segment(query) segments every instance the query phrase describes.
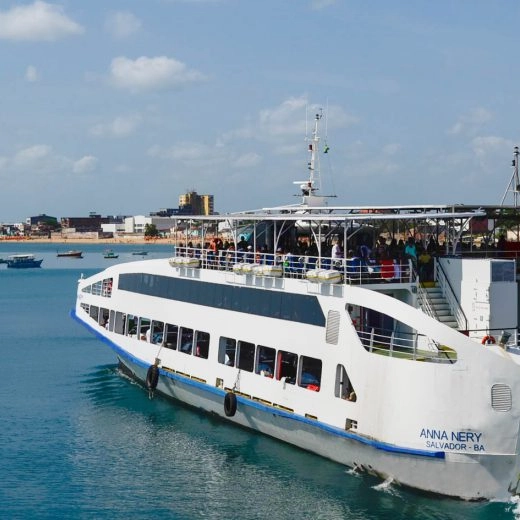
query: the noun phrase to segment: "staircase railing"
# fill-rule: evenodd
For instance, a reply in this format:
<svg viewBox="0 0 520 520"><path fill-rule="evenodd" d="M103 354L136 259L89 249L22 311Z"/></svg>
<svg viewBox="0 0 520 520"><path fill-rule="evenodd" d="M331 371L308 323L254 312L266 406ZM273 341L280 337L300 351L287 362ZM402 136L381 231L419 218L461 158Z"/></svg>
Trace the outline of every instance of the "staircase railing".
<svg viewBox="0 0 520 520"><path fill-rule="evenodd" d="M468 330L468 320L460 304L440 261L436 260L435 263L435 278L441 289L443 296L445 297L451 312L461 329Z"/></svg>
<svg viewBox="0 0 520 520"><path fill-rule="evenodd" d="M426 314L438 320L438 317L433 306L431 304L428 293L424 289L419 283L417 289L418 301L421 308Z"/></svg>

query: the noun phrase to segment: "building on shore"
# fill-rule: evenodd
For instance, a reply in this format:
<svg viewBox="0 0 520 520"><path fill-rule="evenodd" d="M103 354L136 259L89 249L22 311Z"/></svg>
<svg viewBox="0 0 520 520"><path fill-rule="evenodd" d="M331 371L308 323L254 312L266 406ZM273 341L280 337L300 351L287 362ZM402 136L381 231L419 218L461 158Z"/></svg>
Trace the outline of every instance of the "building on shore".
<svg viewBox="0 0 520 520"><path fill-rule="evenodd" d="M195 191L191 191L179 196L179 211L181 214L204 215L210 215L214 214L214 199L213 195L200 195Z"/></svg>

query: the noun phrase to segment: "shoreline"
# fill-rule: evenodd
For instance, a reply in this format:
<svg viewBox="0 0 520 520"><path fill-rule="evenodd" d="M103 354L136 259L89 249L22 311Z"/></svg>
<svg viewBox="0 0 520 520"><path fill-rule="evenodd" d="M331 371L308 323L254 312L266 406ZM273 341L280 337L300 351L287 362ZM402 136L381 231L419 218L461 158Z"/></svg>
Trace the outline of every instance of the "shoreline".
<svg viewBox="0 0 520 520"><path fill-rule="evenodd" d="M61 238L28 238L6 239L0 239L0 244L18 244L23 243L32 244L58 244L65 245L65 244L81 246L82 245L96 244L119 245L131 244L148 245L175 245L178 241L172 238L164 239L157 239L147 240L142 237L126 237L124 238L87 238L83 239L75 238L71 239Z"/></svg>

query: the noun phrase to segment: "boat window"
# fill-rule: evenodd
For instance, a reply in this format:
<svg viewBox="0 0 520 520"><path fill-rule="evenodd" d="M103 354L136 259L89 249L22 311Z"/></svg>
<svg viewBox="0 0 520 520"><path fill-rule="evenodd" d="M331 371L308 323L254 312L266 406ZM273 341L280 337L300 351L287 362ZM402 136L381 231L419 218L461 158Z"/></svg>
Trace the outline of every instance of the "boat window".
<svg viewBox="0 0 520 520"><path fill-rule="evenodd" d="M82 292L87 293L91 293L91 285L89 285L85 287L82 290Z"/></svg>
<svg viewBox="0 0 520 520"><path fill-rule="evenodd" d="M80 305L83 310L88 314L89 314L90 305L85 303L81 303Z"/></svg>
<svg viewBox="0 0 520 520"><path fill-rule="evenodd" d="M121 312L116 312L115 314L114 325L113 331L119 334L124 334L126 321L126 314L125 314Z"/></svg>
<svg viewBox="0 0 520 520"><path fill-rule="evenodd" d="M194 356L201 357L207 360L209 353L209 345L210 335L206 332L196 331L195 348Z"/></svg>
<svg viewBox="0 0 520 520"><path fill-rule="evenodd" d="M92 286L92 294L95 295L100 296L102 293L102 281L97 281L99 282L95 282Z"/></svg>
<svg viewBox="0 0 520 520"><path fill-rule="evenodd" d="M335 388L335 395L336 397L351 401L356 401L356 394L352 384L346 370L344 366L338 363L336 371Z"/></svg>
<svg viewBox="0 0 520 520"><path fill-rule="evenodd" d="M90 308L90 316L94 321L98 322L99 312L99 307L91 305Z"/></svg>
<svg viewBox="0 0 520 520"><path fill-rule="evenodd" d="M228 365L229 366L235 366L236 354L236 340L231 338L224 337L220 337L219 342L219 348L218 359L219 363Z"/></svg>
<svg viewBox="0 0 520 520"><path fill-rule="evenodd" d="M108 278L103 280L102 285L102 295L106 297L110 297L112 293L113 278Z"/></svg>
<svg viewBox="0 0 520 520"><path fill-rule="evenodd" d="M177 346L178 334L178 326L167 323L165 329L165 337L164 346L169 349L176 350Z"/></svg>
<svg viewBox="0 0 520 520"><path fill-rule="evenodd" d="M192 354L193 342L193 329L181 327L180 331L180 346L179 350L184 353L188 354Z"/></svg>
<svg viewBox="0 0 520 520"><path fill-rule="evenodd" d="M151 321L150 319L141 317L139 320L139 339L147 341L150 341L151 328Z"/></svg>
<svg viewBox="0 0 520 520"><path fill-rule="evenodd" d="M256 373L268 377L273 377L274 375L275 362L276 354L276 349L264 346L259 346L257 353Z"/></svg>
<svg viewBox="0 0 520 520"><path fill-rule="evenodd" d="M108 331L109 329L112 333L114 330L115 316L116 312L114 310L110 310L110 313L108 323Z"/></svg>
<svg viewBox="0 0 520 520"><path fill-rule="evenodd" d="M285 377L285 382L291 384L295 384L296 380L298 360L298 356L296 354L284 351L279 351L277 356L276 379L280 380Z"/></svg>
<svg viewBox="0 0 520 520"><path fill-rule="evenodd" d="M100 308L99 319L99 324L103 327L107 328L108 330L109 320L109 310L105 308Z"/></svg>
<svg viewBox="0 0 520 520"><path fill-rule="evenodd" d="M152 331L150 336L151 340L152 343L157 344L161 344L163 343L164 331L164 322L153 320L151 326L151 331Z"/></svg>
<svg viewBox="0 0 520 520"><path fill-rule="evenodd" d="M299 386L318 392L320 390L321 382L322 362L318 359L305 356L301 356L301 372Z"/></svg>
<svg viewBox="0 0 520 520"><path fill-rule="evenodd" d="M255 354L255 345L251 343L243 341L238 341L238 357L237 368L248 371L253 373Z"/></svg>
<svg viewBox="0 0 520 520"><path fill-rule="evenodd" d="M126 334L131 337L137 337L137 329L138 317L130 314L127 317L127 332Z"/></svg>

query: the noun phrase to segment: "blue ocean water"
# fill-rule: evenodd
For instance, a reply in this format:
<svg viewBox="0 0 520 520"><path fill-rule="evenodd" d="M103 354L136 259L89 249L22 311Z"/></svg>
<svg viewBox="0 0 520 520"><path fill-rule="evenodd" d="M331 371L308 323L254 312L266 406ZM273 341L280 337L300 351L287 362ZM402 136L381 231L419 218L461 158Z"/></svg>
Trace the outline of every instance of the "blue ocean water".
<svg viewBox="0 0 520 520"><path fill-rule="evenodd" d="M219 419L158 397L149 401L146 390L119 374L113 353L68 316L74 304L77 278L103 269L108 263L135 260L133 245L112 247L120 256L118 260L105 260L100 245L82 246L85 259L57 258L55 244L0 244L0 259L12 253L31 252L44 259L41 269L13 270L0 265L1 426L0 431L0 519L274 519L501 519L520 518L519 503L468 503L419 494L366 476L355 475L339 465L264 436L228 424ZM170 246L147 246L150 258L170 256Z"/></svg>

